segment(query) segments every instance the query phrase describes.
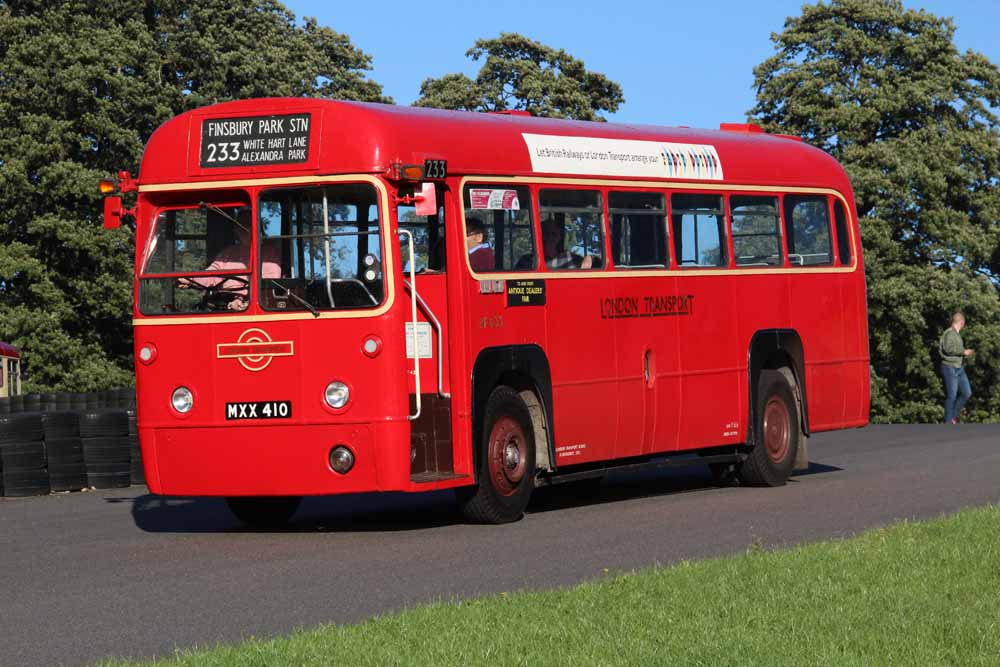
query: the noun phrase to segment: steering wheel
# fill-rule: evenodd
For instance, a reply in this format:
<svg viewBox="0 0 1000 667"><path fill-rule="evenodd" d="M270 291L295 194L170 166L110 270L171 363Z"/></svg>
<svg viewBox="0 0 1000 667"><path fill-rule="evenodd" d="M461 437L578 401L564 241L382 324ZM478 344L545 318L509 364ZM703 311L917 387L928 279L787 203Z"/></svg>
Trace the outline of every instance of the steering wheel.
<svg viewBox="0 0 1000 667"><path fill-rule="evenodd" d="M204 285L191 278L178 278L178 283L182 283L187 286L199 289L202 293L200 302L195 306L195 310L206 311L228 311L230 303L236 299L248 296L250 283L249 279L245 276L233 275L231 276L219 276L217 283L210 285ZM236 286L230 286L223 288L222 285L235 282Z"/></svg>

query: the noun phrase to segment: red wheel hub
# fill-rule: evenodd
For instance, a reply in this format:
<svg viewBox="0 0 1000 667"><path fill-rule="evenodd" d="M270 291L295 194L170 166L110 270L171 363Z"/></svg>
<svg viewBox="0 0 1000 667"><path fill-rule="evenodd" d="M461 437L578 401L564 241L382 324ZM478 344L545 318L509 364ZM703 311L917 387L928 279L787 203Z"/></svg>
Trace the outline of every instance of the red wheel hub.
<svg viewBox="0 0 1000 667"><path fill-rule="evenodd" d="M790 416L785 402L777 396L771 396L764 407L763 416L763 440L769 456L774 463L782 463L787 456L790 445Z"/></svg>
<svg viewBox="0 0 1000 667"><path fill-rule="evenodd" d="M501 417L494 424L489 436L489 473L495 489L502 495L508 496L513 494L524 477L527 464L527 444L524 430L517 421L509 417Z"/></svg>

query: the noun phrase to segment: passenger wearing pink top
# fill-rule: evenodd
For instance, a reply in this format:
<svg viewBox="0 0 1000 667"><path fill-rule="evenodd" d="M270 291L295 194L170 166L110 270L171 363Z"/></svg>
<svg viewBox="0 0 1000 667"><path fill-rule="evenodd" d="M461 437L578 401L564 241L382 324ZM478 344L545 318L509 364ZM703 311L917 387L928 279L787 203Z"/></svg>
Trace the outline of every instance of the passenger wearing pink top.
<svg viewBox="0 0 1000 667"><path fill-rule="evenodd" d="M223 271L242 272L248 268L251 242L249 228L242 223L236 226L236 243L221 250L204 271ZM248 279L242 278L200 277L202 278L185 278L179 287L189 287L193 283L206 288L213 288L217 294L228 293L233 296L227 307L231 310L243 310L247 307L248 287ZM264 242L260 256L262 260L261 272L262 278L281 278L280 249L275 243Z"/></svg>

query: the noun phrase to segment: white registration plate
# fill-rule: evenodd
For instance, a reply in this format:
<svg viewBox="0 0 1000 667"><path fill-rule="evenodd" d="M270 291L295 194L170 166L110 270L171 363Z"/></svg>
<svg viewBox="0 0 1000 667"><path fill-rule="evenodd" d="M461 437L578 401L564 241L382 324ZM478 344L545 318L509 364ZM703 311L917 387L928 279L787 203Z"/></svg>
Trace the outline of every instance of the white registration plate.
<svg viewBox="0 0 1000 667"><path fill-rule="evenodd" d="M256 402L226 402L225 416L227 420L262 419L278 419L289 418L293 415L291 401L258 401Z"/></svg>

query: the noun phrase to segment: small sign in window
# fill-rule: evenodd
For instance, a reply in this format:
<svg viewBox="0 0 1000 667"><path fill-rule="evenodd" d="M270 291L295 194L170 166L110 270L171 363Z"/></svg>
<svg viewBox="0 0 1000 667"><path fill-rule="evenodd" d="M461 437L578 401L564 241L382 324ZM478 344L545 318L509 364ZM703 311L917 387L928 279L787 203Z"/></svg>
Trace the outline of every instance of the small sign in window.
<svg viewBox="0 0 1000 667"><path fill-rule="evenodd" d="M470 201L472 209L499 210L520 210L518 191L511 189L470 189Z"/></svg>

